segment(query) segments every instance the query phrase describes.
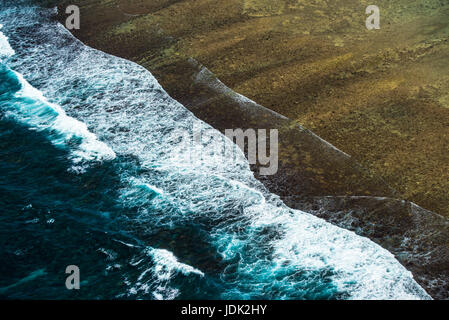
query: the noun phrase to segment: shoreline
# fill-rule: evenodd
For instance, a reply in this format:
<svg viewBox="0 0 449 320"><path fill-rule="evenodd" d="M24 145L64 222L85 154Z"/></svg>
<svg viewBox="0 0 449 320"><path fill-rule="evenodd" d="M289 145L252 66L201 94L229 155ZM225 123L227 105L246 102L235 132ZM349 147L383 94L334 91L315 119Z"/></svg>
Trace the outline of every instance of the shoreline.
<svg viewBox="0 0 449 320"><path fill-rule="evenodd" d="M286 204L293 208L310 212L331 222L369 238L394 254L401 263L414 274L416 280L434 298L449 298L449 273L444 267L449 261L447 242L449 238L449 222L444 218L404 200L395 200L401 196L380 178L375 176L349 156L315 134L292 121L246 98L242 102L241 96L226 86L205 67L189 57L181 59L168 68L173 70L171 83L177 83L176 91L161 84L168 93L196 115L195 116L223 132L226 128L249 128L253 127L269 129L275 128L279 130L280 145L279 172L274 176L254 176L259 180L273 193L279 195ZM391 223L391 219L408 224L407 230L400 230ZM412 237L411 245L404 247L402 241L406 237ZM431 254L430 262L423 261L421 253ZM160 77L145 65L135 61L147 68L159 81ZM354 226L351 221L355 216L358 220L358 225ZM374 212L379 214L367 216L365 212ZM327 208L324 213L320 208ZM95 48L107 52L100 47ZM379 208L383 210L380 215ZM393 236L396 240L391 242ZM434 280L438 282L435 287ZM436 248L429 252L432 247Z"/></svg>

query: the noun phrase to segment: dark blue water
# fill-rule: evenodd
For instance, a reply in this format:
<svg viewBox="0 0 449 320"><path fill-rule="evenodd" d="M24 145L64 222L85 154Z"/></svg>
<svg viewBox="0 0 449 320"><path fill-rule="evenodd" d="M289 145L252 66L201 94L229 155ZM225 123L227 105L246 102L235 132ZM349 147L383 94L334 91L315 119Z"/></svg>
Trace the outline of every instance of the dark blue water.
<svg viewBox="0 0 449 320"><path fill-rule="evenodd" d="M170 98L148 71L135 64L86 47L53 20L54 11L31 6L25 1L4 1L1 6L0 21L3 26L0 36L0 258L0 298L63 299L345 299L428 298L426 294L392 255L370 241L331 225L306 213L290 209L255 180L243 155L233 144L214 131L237 158L219 156L220 145L217 140L191 140L188 150L170 140L178 129L188 133L212 131L210 127L196 118L180 104ZM69 265L79 266L81 274L81 290L67 290L65 268Z"/></svg>

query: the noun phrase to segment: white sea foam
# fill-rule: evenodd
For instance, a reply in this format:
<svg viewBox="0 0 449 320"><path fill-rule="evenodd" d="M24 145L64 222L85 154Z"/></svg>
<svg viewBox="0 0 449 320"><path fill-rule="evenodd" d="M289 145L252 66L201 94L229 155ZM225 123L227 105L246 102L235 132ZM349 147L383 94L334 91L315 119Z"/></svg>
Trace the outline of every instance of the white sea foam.
<svg viewBox="0 0 449 320"><path fill-rule="evenodd" d="M83 161L98 161L111 160L115 158L115 153L104 143L98 140L96 136L90 132L85 124L71 117L67 116L65 112L59 105L49 102L40 91L29 84L20 73L12 71L19 81L21 89L14 94L15 98L14 109L5 110L7 115L25 124L34 130L39 131L47 130L53 133L51 140L55 145L63 146L67 146L69 142L74 139L79 138L80 142L76 147L71 149L71 160L75 163L71 169L77 171L83 171L86 165ZM15 54L8 41L7 37L0 32L0 57L9 57Z"/></svg>
<svg viewBox="0 0 449 320"><path fill-rule="evenodd" d="M174 272L180 272L185 275L196 274L202 277L204 276L204 273L197 269L186 264L179 262L172 252L164 249L156 249L150 248L148 250L148 254L152 255L153 259L156 264L154 268L155 269L155 273L159 279L164 280L169 280Z"/></svg>
<svg viewBox="0 0 449 320"><path fill-rule="evenodd" d="M258 228L265 226L276 225L281 226L285 232L285 236L280 239L273 240L273 244L276 268L281 268L285 265L296 266L301 270L330 268L335 275L331 278L341 291L350 293L352 299L419 299L427 296L424 290L414 283L412 274L396 261L393 255L373 242L359 237L352 232L342 229L336 230L334 226L316 217L300 212L293 212L289 215L279 208L259 206L255 206L248 209L247 213L253 217L253 227Z"/></svg>
<svg viewBox="0 0 449 320"><path fill-rule="evenodd" d="M17 46L13 46L19 56L13 67L32 81L36 81L45 95L58 103L70 114L83 121L102 140L107 141L117 154L132 155L138 158L143 168L152 173L136 177L122 176L129 185L129 190L123 190L123 202L138 208L141 221L147 221L148 225L184 226L186 221L199 220L209 227L211 242L229 265L220 277L234 288L222 293L222 298L255 297L288 298L302 296L297 290L307 290L307 285L299 287L300 282L314 283L324 273L340 291L345 292L353 299L429 299L428 295L413 279L412 274L396 261L392 254L367 239L332 225L307 213L290 209L275 196L271 194L254 177L242 152L225 138L226 150L236 148L237 158L216 162L215 156L205 154L199 163L183 162L185 154L175 146L164 142L173 130L180 128L192 132L194 127L212 130L209 126L197 119L181 105L169 97L147 70L131 62L105 54L87 47L75 39L61 26L54 24L34 13L37 9L22 9L24 18L15 20L28 32L17 34L11 26L8 34ZM180 273L199 277L202 272L177 260L170 252L152 250L156 266L145 270L130 289L130 293L147 292L157 299L168 299L178 296L181 289L170 286L171 278ZM160 195L144 201L141 190L137 190L136 181ZM20 41L26 41L41 37L36 45L29 47L21 45ZM160 282L156 288L143 279L150 275ZM7 20L8 16L0 12L0 19ZM40 21L38 30L34 20Z"/></svg>
<svg viewBox="0 0 449 320"><path fill-rule="evenodd" d="M152 294L153 298L157 300L174 300L180 293L179 289L173 288L169 285L172 278L180 274L185 276L194 275L201 278L204 277L204 273L193 267L183 263L179 262L172 252L164 249L157 249L149 247L150 248L145 249L145 255L151 258L152 262L151 261L152 266L148 268L144 268L133 285L128 291L128 295L135 295L142 292L146 294ZM132 264L136 266L140 264L146 259L142 259Z"/></svg>
<svg viewBox="0 0 449 320"><path fill-rule="evenodd" d="M14 51L11 47L8 41L8 38L0 31L0 60L1 61L5 58L7 58L13 55L14 55ZM2 23L1 25L0 23L0 30L1 30L3 27Z"/></svg>
<svg viewBox="0 0 449 320"><path fill-rule="evenodd" d="M71 159L75 165L70 169L78 171L83 171L87 163L82 164L83 161L103 161L115 159L115 152L104 143L98 140L96 136L88 130L87 125L67 115L59 105L51 103L45 98L41 92L33 87L25 80L21 74L14 72L21 84L21 89L14 96L19 99L24 99L24 103L20 101L15 104L16 109L10 111L8 115L24 123L31 128L37 131L43 131L56 132L52 136L51 140L53 144L61 146L67 146L71 140L79 138L80 142L77 146L71 149Z"/></svg>

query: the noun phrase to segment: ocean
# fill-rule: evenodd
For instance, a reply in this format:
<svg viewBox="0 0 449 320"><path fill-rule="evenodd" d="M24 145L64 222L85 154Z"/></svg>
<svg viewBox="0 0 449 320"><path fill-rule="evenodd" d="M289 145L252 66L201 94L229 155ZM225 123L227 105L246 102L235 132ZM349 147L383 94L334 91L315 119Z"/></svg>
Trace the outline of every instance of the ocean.
<svg viewBox="0 0 449 320"><path fill-rule="evenodd" d="M412 275L390 253L368 239L330 224L308 213L288 208L276 195L269 193L253 175L243 153L231 142L215 131L235 157L220 157L215 140L191 139L191 150L201 150L201 158L195 157L172 140L175 131L213 130L167 94L150 72L135 63L89 48L75 38L55 20L56 9L46 9L35 6L29 1L1 1L0 8L0 204L0 297L10 299L430 299L428 295L414 280ZM80 271L80 290L68 290L65 285L68 265L77 265Z"/></svg>

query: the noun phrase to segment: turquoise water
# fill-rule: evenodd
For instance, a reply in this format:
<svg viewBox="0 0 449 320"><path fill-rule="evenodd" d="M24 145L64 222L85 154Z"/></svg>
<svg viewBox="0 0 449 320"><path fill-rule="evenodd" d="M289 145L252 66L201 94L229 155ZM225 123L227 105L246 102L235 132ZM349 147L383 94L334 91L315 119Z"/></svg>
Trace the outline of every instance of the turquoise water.
<svg viewBox="0 0 449 320"><path fill-rule="evenodd" d="M254 179L244 155L227 139L222 142L238 156L219 159L214 152L205 153L200 160L194 159L169 138L175 130L182 129L186 132L212 129L167 95L148 71L135 64L86 47L53 20L54 10L46 10L31 6L25 1L5 2L1 4L0 22L3 26L0 36L0 202L2 210L0 221L0 297L42 299L354 299L418 299L429 297L391 254L370 241L327 223L307 213L290 209ZM65 267L76 264L81 270L81 290L65 289ZM191 147L218 150L214 142L193 139Z"/></svg>

